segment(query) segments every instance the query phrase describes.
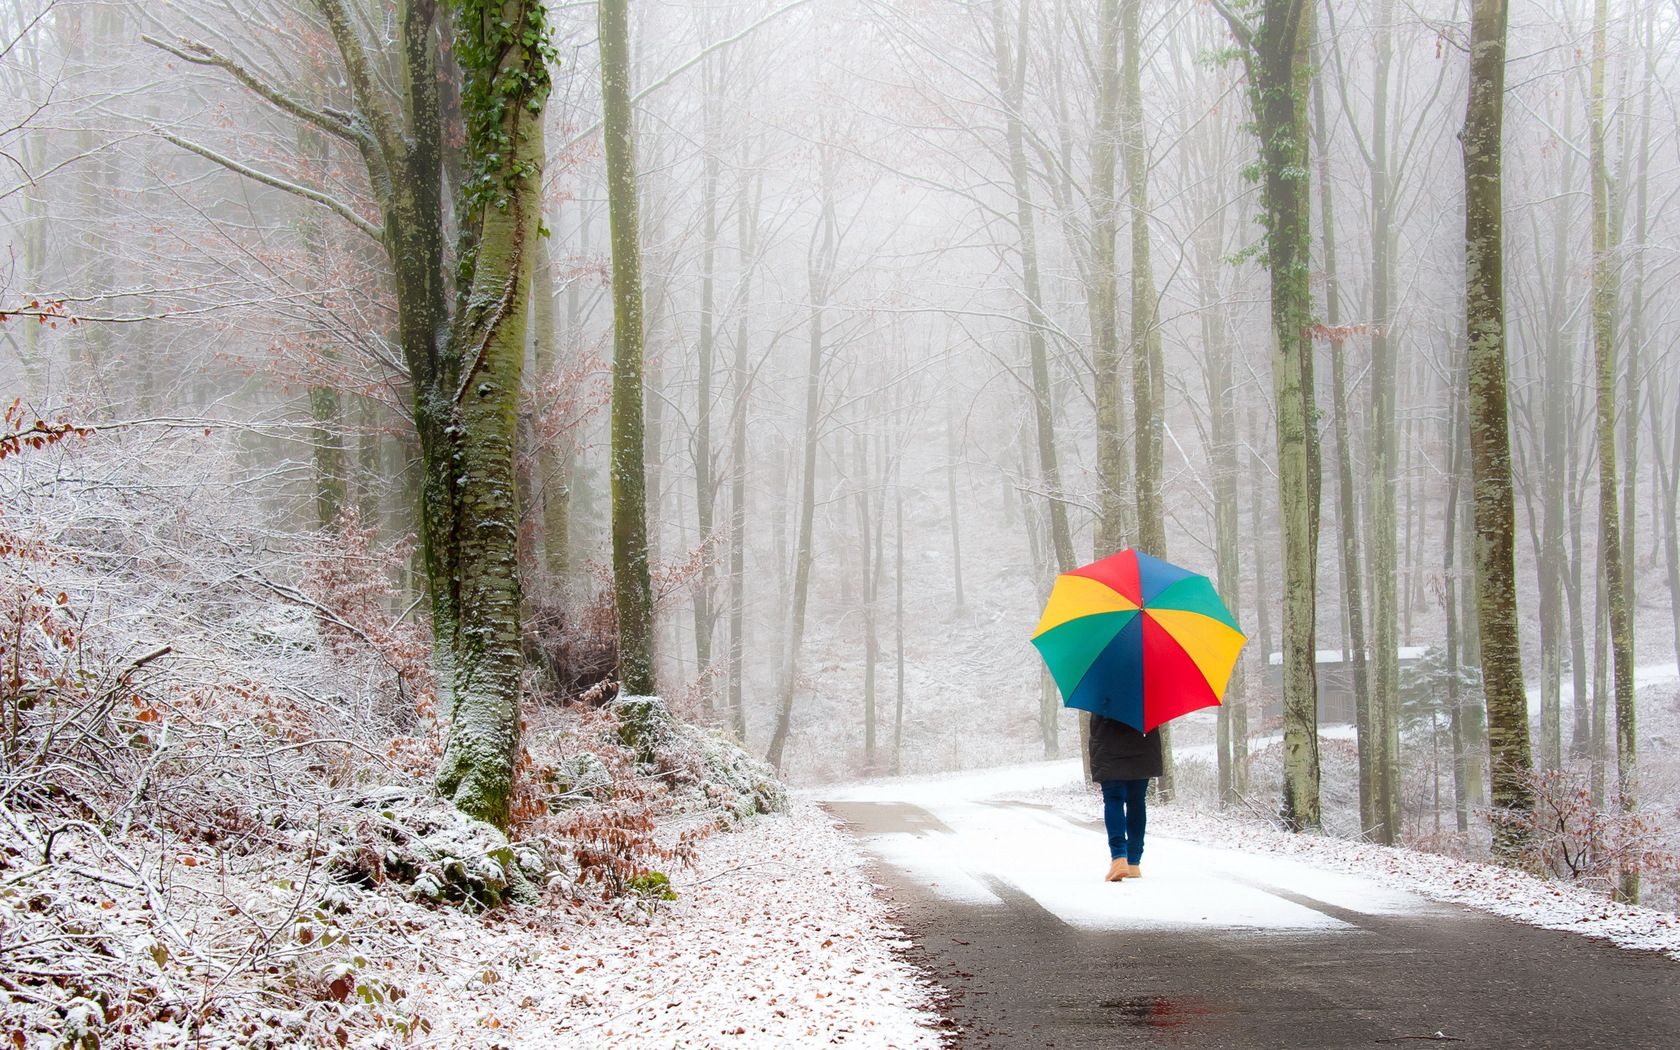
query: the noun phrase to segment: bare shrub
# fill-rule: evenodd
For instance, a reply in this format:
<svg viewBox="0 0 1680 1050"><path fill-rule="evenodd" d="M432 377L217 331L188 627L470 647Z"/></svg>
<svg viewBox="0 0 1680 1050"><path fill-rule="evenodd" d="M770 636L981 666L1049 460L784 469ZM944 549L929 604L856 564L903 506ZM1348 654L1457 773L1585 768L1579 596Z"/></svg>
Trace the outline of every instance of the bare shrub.
<svg viewBox="0 0 1680 1050"><path fill-rule="evenodd" d="M1634 873L1672 891L1680 877L1680 856L1669 846L1657 818L1645 811L1624 812L1617 799L1610 799L1605 807L1595 806L1584 777L1565 771L1546 771L1528 776L1535 803L1533 811L1514 818L1532 843L1523 860L1530 866L1567 881L1611 895L1621 873Z"/></svg>

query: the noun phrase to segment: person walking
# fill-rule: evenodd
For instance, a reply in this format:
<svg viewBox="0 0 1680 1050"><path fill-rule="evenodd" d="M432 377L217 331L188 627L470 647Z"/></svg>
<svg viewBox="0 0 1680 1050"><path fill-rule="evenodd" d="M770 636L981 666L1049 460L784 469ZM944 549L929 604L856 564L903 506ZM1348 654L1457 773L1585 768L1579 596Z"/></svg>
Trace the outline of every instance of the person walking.
<svg viewBox="0 0 1680 1050"><path fill-rule="evenodd" d="M1094 714L1091 718L1088 747L1091 779L1100 785L1104 802L1104 818L1111 855L1106 881L1113 882L1140 877L1147 820L1146 799L1149 779L1163 775L1163 758L1159 730L1144 733L1125 723Z"/></svg>

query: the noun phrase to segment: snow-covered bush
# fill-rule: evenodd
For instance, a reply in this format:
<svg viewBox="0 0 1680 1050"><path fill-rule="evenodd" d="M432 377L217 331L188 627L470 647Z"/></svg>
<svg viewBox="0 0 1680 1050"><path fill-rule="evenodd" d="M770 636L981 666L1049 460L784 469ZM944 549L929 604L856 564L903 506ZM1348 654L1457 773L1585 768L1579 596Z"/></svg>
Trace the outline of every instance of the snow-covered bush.
<svg viewBox="0 0 1680 1050"><path fill-rule="evenodd" d="M677 720L663 700L657 697L624 696L612 701L606 708L617 719L619 740L635 753L646 774L666 778L675 791L686 792L698 804L716 809L735 820L786 809L786 790L770 766L718 732Z"/></svg>
<svg viewBox="0 0 1680 1050"><path fill-rule="evenodd" d="M329 872L342 881L369 886L394 886L411 898L432 902L458 904L473 910L487 910L512 899L534 904L542 887L551 879L568 875L566 851L557 844L540 840L512 843L499 829L465 815L434 795L394 786L373 791L356 800L329 834L327 850Z"/></svg>

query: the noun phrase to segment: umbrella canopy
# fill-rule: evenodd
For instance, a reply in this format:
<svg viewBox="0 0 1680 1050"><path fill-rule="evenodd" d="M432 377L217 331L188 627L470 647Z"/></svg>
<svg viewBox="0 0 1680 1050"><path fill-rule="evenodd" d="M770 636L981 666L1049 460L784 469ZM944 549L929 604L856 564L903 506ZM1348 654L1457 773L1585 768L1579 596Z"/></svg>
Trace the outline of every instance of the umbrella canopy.
<svg viewBox="0 0 1680 1050"><path fill-rule="evenodd" d="M1059 576L1032 641L1049 667L1068 707L1089 711L1148 732L1179 715L1219 704L1245 638L1208 578L1132 549Z"/></svg>

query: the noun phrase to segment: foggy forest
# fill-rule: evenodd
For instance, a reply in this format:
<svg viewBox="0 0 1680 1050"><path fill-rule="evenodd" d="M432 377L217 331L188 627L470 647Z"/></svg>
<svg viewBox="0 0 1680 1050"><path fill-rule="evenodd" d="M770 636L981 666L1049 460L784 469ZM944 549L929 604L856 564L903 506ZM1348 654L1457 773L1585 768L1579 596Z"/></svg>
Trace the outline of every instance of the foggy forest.
<svg viewBox="0 0 1680 1050"><path fill-rule="evenodd" d="M1647 990L1594 1032L1608 1046L1669 1046L1680 1021L1680 107L1680 4L1645 0L0 0L0 1030L21 1047L1158 1046L1136 1020L1094 1043L1009 1026L1045 1002L963 932L1025 899L1079 930L1182 932L1185 959L1230 929L1308 930L1334 954L1365 914L1469 915L1537 939L1509 980L1552 996L1582 934L1614 943L1601 979ZM1131 548L1211 583L1242 652L1209 680L1203 708L1159 724L1149 877L1104 887L1093 722L1039 641L1067 575ZM1240 1006L1189 1007L1189 1046L1347 1046L1413 1031L1516 1047L1500 998L1441 951L1442 979L1415 1016L1397 984L1390 1028L1239 1032ZM1140 961L1124 1002L1214 1000ZM1242 910L1249 879L1294 889Z"/></svg>

